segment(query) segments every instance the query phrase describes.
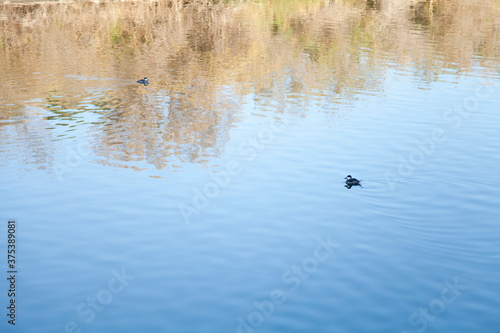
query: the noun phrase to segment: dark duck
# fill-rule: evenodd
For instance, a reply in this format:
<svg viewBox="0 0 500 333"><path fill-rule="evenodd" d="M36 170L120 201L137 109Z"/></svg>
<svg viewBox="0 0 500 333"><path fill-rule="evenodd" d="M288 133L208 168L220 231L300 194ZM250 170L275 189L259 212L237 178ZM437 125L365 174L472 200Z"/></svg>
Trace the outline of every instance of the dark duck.
<svg viewBox="0 0 500 333"><path fill-rule="evenodd" d="M149 83L149 82L147 78L145 77L146 78L137 81L137 83L142 84L144 84L146 87Z"/></svg>
<svg viewBox="0 0 500 333"><path fill-rule="evenodd" d="M355 178L352 178L351 175L347 175L349 176L345 177L346 181L345 180L346 185L345 186L349 188L353 186L361 186L360 182L362 181Z"/></svg>

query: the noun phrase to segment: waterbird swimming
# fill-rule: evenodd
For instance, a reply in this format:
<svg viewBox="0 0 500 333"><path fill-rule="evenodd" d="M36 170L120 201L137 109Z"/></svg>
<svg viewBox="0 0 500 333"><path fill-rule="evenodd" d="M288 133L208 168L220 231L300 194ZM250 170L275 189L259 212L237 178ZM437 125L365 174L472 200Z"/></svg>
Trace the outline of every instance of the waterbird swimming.
<svg viewBox="0 0 500 333"><path fill-rule="evenodd" d="M347 175L349 176L345 177L346 180L345 183L350 186L356 185L360 185L360 182L362 181L355 179L357 178L352 178L351 175Z"/></svg>
<svg viewBox="0 0 500 333"><path fill-rule="evenodd" d="M147 78L145 77L146 78L137 81L137 83L144 84L146 87L149 83L149 82Z"/></svg>

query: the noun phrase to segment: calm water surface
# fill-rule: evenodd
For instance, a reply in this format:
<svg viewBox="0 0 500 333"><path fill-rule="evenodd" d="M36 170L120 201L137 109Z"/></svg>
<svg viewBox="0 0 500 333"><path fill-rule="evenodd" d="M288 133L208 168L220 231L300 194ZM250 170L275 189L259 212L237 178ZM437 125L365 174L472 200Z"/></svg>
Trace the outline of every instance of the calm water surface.
<svg viewBox="0 0 500 333"><path fill-rule="evenodd" d="M0 7L0 195L1 245L7 253L7 220L17 220L16 326L7 323L8 290L6 254L1 264L1 332L500 332L500 300L500 107L500 6L494 1L441 2L358 1L252 2L210 5L157 2L7 4ZM345 187L344 177L349 174L361 180L362 186ZM151 83L146 87L135 82L146 75Z"/></svg>

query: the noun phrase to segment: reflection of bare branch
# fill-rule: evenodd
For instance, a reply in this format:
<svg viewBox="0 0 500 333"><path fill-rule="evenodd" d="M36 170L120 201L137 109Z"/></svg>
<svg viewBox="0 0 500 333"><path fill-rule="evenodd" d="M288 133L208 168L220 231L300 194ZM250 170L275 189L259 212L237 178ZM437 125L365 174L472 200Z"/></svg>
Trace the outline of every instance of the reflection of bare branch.
<svg viewBox="0 0 500 333"><path fill-rule="evenodd" d="M229 126L234 108L229 101L218 101L202 100L202 96L210 96L214 94L204 91L198 86L193 86L193 92L185 93L162 91L132 98L125 108L118 108L103 118L104 126L95 129L95 134L97 138L96 153L110 160L131 161L144 161L160 169L165 168L170 160L185 161L193 163L207 162L212 157L219 156L228 137Z"/></svg>

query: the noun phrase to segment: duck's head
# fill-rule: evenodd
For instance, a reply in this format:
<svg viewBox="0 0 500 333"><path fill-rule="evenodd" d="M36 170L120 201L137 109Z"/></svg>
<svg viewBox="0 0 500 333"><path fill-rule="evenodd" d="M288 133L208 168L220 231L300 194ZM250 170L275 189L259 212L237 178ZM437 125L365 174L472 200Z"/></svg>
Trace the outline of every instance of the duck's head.
<svg viewBox="0 0 500 333"><path fill-rule="evenodd" d="M343 179L348 179L348 180L352 179L351 175L346 175L348 176Z"/></svg>

